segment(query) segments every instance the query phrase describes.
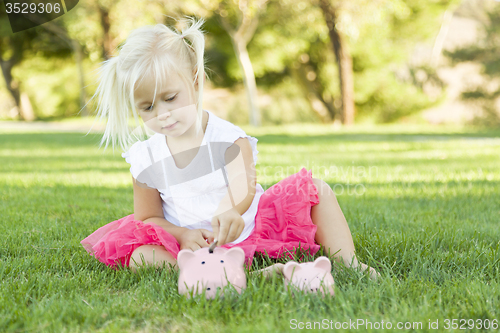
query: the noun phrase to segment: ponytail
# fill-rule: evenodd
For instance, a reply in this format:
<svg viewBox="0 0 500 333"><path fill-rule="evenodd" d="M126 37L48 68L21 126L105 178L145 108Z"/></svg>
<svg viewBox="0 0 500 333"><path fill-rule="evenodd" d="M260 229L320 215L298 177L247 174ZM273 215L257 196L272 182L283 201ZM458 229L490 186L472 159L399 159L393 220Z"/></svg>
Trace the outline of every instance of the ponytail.
<svg viewBox="0 0 500 333"><path fill-rule="evenodd" d="M119 82L117 73L117 69L120 60L118 56L102 62L104 64L100 67L99 74L100 81L96 91L92 98L98 97L97 120L107 119L106 127L99 146L100 148L105 142L105 150L111 142L113 149L117 144L125 151L128 147L128 140L129 136L128 127L128 108L123 87Z"/></svg>
<svg viewBox="0 0 500 333"><path fill-rule="evenodd" d="M196 70L194 79L195 81L191 80L194 90L194 82L196 81L198 84L197 113L198 117L197 122L197 134L201 129L203 111L202 104L205 73L205 62L204 58L205 42L204 31L200 28L205 22L203 18L202 18L197 21L193 18L187 18L193 23L187 28L182 30L180 37L191 51L194 53L194 61ZM192 44L188 45L188 40Z"/></svg>

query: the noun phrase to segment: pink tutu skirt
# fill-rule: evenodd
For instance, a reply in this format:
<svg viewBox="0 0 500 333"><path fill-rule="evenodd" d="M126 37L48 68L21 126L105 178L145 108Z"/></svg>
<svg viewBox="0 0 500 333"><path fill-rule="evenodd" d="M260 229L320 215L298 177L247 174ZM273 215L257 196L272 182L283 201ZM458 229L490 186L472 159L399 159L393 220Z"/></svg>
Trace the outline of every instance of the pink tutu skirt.
<svg viewBox="0 0 500 333"><path fill-rule="evenodd" d="M223 248L239 247L244 250L247 264L250 264L256 252L268 255L272 258L280 258L285 255L291 258L291 252L299 248L313 254L317 252L320 247L315 241L316 228L311 219L311 207L319 203L318 191L312 180L312 172L302 168L299 172L283 179L266 190L262 195L259 201L254 230L247 239L237 244L225 244ZM144 224L142 221L133 219L135 215L131 214L102 226L80 242L88 253L107 265L114 268L119 264L128 267L131 255L136 248L145 244L162 245L176 258L180 248L179 244L176 239L162 228L153 223Z"/></svg>

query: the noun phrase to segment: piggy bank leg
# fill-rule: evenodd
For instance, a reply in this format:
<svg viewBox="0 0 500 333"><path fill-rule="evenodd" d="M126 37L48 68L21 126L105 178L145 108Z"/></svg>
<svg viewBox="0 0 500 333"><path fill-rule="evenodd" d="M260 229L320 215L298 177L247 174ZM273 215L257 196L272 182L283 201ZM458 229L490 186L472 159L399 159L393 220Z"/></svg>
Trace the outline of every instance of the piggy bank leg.
<svg viewBox="0 0 500 333"><path fill-rule="evenodd" d="M284 264L280 263L277 263L263 269L257 270L252 272L252 274L257 274L262 273L266 278L270 278L274 276L280 276L283 274L283 270Z"/></svg>
<svg viewBox="0 0 500 333"><path fill-rule="evenodd" d="M136 272L137 268L142 267L145 265L153 265L160 268L164 262L171 265L177 270L177 263L174 257L166 250L164 246L160 245L142 245L133 251L130 259L129 266L134 273Z"/></svg>

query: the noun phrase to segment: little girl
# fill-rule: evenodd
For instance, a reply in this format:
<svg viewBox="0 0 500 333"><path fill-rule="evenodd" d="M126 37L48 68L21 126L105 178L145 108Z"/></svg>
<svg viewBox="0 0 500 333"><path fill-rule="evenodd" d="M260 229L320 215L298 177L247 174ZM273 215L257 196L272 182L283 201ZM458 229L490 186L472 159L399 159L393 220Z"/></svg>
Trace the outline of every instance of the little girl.
<svg viewBox="0 0 500 333"><path fill-rule="evenodd" d="M217 245L226 248L237 246L244 250L247 262L251 262L255 252L266 253L271 257L278 258L299 247L313 254L323 245L337 261L343 261L345 265L370 270L370 277L375 278L379 273L358 261L348 225L331 188L304 168L265 190L256 181L257 139L248 135L238 127L202 108L203 85L205 81L203 20L193 21L191 25L180 34L161 24L142 27L133 31L121 48L119 55L106 61L101 69L100 83L94 96L99 96L98 116L108 120L101 144L119 145L125 151L122 155L130 165L134 194L134 213L104 225L81 241L85 249L106 265L116 268L118 264L135 269L143 264L160 265L165 262L176 267L176 256L181 249L195 250L208 246L217 239ZM146 140L137 140L137 131L130 132L128 124L130 110L138 124L142 120L139 130L150 134ZM283 264L275 264L265 271L281 273Z"/></svg>

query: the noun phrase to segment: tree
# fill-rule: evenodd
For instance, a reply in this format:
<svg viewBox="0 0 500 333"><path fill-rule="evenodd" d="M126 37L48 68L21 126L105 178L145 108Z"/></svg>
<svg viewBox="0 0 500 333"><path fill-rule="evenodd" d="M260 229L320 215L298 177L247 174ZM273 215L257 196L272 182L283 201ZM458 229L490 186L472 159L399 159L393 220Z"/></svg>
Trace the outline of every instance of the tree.
<svg viewBox="0 0 500 333"><path fill-rule="evenodd" d="M243 78L248 100L251 123L255 126L260 126L261 122L260 111L257 102L257 87L252 63L249 56L247 47L254 34L259 22L259 16L265 8L266 4L268 0L238 0L233 2L201 0L202 4L216 15L219 21L229 35L241 70L243 74Z"/></svg>
<svg viewBox="0 0 500 333"><path fill-rule="evenodd" d="M336 1L333 5L330 0L318 0L319 5L322 10L326 24L328 28L331 41L337 62L341 96L341 106L342 104L341 120L344 125L353 125L355 116L353 70L352 58L349 51L346 39L336 27L339 19L339 14L341 3L341 1Z"/></svg>
<svg viewBox="0 0 500 333"><path fill-rule="evenodd" d="M80 44L76 39L72 39L68 34L67 30L64 26L60 26L52 21L46 22L40 21L41 25L39 26L46 30L53 33L66 43L72 50L75 57L75 61L77 68L78 75L80 87L80 104L81 112L82 116L88 116L88 112L86 108L86 99L87 101L85 90L85 78L82 61L83 61L83 55L82 48ZM39 21L39 17L27 14L33 22ZM62 21L58 21L59 24Z"/></svg>
<svg viewBox="0 0 500 333"><path fill-rule="evenodd" d="M32 41L37 37L36 28L26 30L15 33L11 31L9 20L4 10L0 10L0 65L7 89L11 95L18 111L19 120L26 120L30 121L35 119L35 117L28 96L21 91L20 86L20 82L13 77L12 72L13 68L21 63L26 54L26 51L31 49Z"/></svg>
<svg viewBox="0 0 500 333"><path fill-rule="evenodd" d="M321 47L326 31L323 23L311 18L315 18L321 15L321 11L310 4L310 0L281 0L267 2L265 15L260 15L258 24L247 48L256 82L264 90L275 90L283 84L290 87L288 78L293 77L292 90L300 92L292 97L297 100L302 94L304 99L308 101L312 109L321 121L329 122L333 119L335 112L332 95L330 92L331 78L323 78L318 71L322 70L325 64L301 61L306 58L312 60L313 56L309 57L307 53L312 46L317 50L318 40ZM209 8L204 12L200 12L201 16L209 17L205 26L209 33L210 38L207 45L207 56L214 61L211 65L217 72L214 82L221 86L230 87L241 78L245 81L244 74L230 38L226 39L231 45L227 49L225 30L221 28L220 15L213 15ZM268 109L266 115L269 121L278 121L278 114L274 115L275 110ZM288 96L288 88L284 89L283 93ZM330 66L330 59L326 59L327 66ZM222 16L227 14L221 10ZM277 100L273 104L281 104ZM312 73L316 71L318 75Z"/></svg>
<svg viewBox="0 0 500 333"><path fill-rule="evenodd" d="M482 115L477 116L474 120L476 124L491 126L500 126L500 111L497 105L500 98L500 85L497 83L500 78L500 61L498 57L500 50L500 4L496 3L495 4L483 2L478 3L474 3L474 11L466 11L471 4L470 2L460 9L470 15L472 13L473 17L480 18L483 25L484 32L484 36L474 44L451 51L445 51L444 54L455 64L462 62L476 62L482 64L482 73L484 78L484 82L462 93L461 98L465 101L471 104L479 107L482 111Z"/></svg>

